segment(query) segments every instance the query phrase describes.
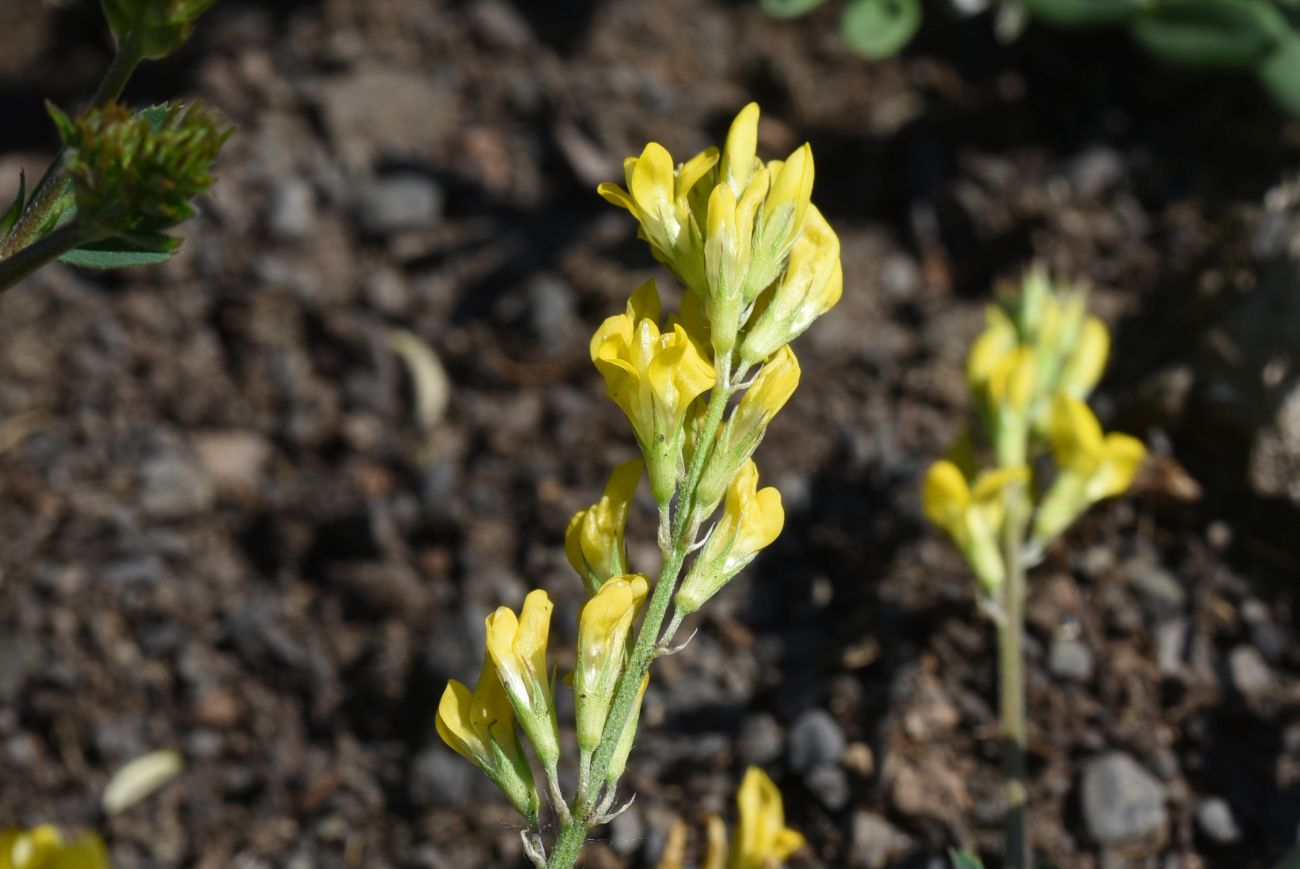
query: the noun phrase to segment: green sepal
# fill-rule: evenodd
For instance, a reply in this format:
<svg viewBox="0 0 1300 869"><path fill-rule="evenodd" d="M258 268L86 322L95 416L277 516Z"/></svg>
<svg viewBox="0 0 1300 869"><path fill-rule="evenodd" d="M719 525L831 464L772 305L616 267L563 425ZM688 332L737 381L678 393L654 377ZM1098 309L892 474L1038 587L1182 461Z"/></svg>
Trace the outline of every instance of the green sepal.
<svg viewBox="0 0 1300 869"><path fill-rule="evenodd" d="M1255 0L1164 0L1153 13L1135 20L1129 28L1133 39L1157 60L1171 65L1203 69L1253 69L1262 63L1291 33L1288 22L1274 6Z"/></svg>
<svg viewBox="0 0 1300 869"><path fill-rule="evenodd" d="M530 827L536 826L540 800L528 762L516 735L512 752L507 752L494 735L489 734L493 756L491 766L481 764L482 769L525 819Z"/></svg>
<svg viewBox="0 0 1300 869"><path fill-rule="evenodd" d="M803 16L824 3L826 0L760 0L760 8L771 17L783 19L791 19Z"/></svg>
<svg viewBox="0 0 1300 869"><path fill-rule="evenodd" d="M1025 8L1036 18L1058 27L1095 27L1122 24L1151 8L1153 0L1023 0Z"/></svg>
<svg viewBox="0 0 1300 869"><path fill-rule="evenodd" d="M921 23L922 13L920 0L854 0L844 12L841 24L841 34L851 48L864 57L874 60L882 59L896 54L913 38Z"/></svg>
<svg viewBox="0 0 1300 869"><path fill-rule="evenodd" d="M0 242L7 238L22 213L26 201L25 172L20 171L20 185L16 197L6 211L0 217Z"/></svg>

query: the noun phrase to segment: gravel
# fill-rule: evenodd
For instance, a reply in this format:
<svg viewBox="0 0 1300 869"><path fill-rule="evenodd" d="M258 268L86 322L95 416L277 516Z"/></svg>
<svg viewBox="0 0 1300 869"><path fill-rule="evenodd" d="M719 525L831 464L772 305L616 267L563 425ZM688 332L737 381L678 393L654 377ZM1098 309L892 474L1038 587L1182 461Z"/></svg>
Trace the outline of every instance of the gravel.
<svg viewBox="0 0 1300 869"><path fill-rule="evenodd" d="M1114 751L1092 758L1085 766L1082 782L1082 808L1086 825L1092 838L1104 847L1143 841L1163 828L1167 821L1165 786L1126 753Z"/></svg>

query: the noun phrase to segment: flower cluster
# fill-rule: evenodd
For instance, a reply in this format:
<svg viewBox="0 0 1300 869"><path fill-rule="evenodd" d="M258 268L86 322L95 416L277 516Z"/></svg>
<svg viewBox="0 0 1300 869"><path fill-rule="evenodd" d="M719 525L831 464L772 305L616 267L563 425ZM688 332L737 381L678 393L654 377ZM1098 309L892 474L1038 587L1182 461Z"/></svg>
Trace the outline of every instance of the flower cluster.
<svg viewBox="0 0 1300 869"><path fill-rule="evenodd" d="M627 188L603 183L598 193L633 214L656 257L685 287L680 310L668 315L653 279L633 291L623 312L604 320L590 341L589 353L611 399L627 417L642 457L616 467L600 500L573 516L565 534L565 553L587 596L579 615L576 665L572 678L578 752L576 794L566 802L559 781L560 742L555 699L557 680L546 661L552 603L543 589L529 593L519 614L503 606L486 618L487 654L477 686L449 683L438 710L438 731L451 747L484 770L530 823L524 836L527 853L537 866L572 866L587 829L607 819L635 735L652 659L676 651L671 642L685 617L695 612L778 537L785 520L780 496L773 487L760 488L754 454L768 426L798 386L801 368L789 343L838 301L843 290L838 237L812 202L813 158L806 143L785 159L765 162L757 156L759 108L751 103L736 116L721 152L712 147L679 165L655 142L625 163ZM754 782L742 789L742 810L741 850L770 856L797 843L780 822L779 793L772 827L772 786ZM642 478L657 504L663 568L657 581L633 570L623 538ZM562 829L549 859L537 823L543 792L549 800ZM536 785L517 733L522 730L547 778L545 791ZM758 866L762 863L736 857L731 866Z"/></svg>
<svg viewBox="0 0 1300 869"><path fill-rule="evenodd" d="M1109 353L1109 334L1102 320L1086 313L1084 292L1052 284L1041 270L1028 273L1018 296L987 311L987 327L972 346L965 369L980 426L963 437L947 459L934 463L926 478L922 497L926 516L950 535L986 591L993 595L1005 580L1006 568L1000 541L1009 500L1031 485L1036 499L1028 552L1039 553L1093 503L1126 491L1144 457L1145 449L1138 439L1119 433L1105 434L1085 400L1099 380ZM994 458L993 467L980 470L976 458L976 441L982 437ZM1050 476L1042 474L1041 452L1053 457Z"/></svg>
<svg viewBox="0 0 1300 869"><path fill-rule="evenodd" d="M763 770L752 766L747 770L737 795L739 820L735 842L729 846L725 824L718 815L708 817L706 851L700 869L774 869L804 845L805 839L800 833L785 826L783 802L779 789ZM683 869L686 848L687 827L679 820L674 823L659 864L659 869Z"/></svg>
<svg viewBox="0 0 1300 869"><path fill-rule="evenodd" d="M46 824L28 830L14 829L0 830L0 869L108 869L109 865L107 850L99 837L90 833L83 833L70 840L63 835L57 827Z"/></svg>

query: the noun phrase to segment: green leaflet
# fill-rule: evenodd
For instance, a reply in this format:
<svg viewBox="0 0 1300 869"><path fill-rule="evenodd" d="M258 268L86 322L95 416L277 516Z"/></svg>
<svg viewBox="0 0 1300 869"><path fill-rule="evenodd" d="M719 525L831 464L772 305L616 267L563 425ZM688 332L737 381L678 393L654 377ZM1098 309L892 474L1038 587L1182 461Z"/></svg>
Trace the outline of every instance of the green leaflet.
<svg viewBox="0 0 1300 869"><path fill-rule="evenodd" d="M1273 5L1257 0L1163 0L1153 12L1134 21L1129 29L1134 40L1156 59L1172 65L1219 69L1251 69L1263 63L1277 46L1292 33L1288 22Z"/></svg>
<svg viewBox="0 0 1300 869"><path fill-rule="evenodd" d="M854 51L869 59L881 59L897 53L913 38L921 23L922 12L919 0L853 0L845 11L841 25L842 36Z"/></svg>

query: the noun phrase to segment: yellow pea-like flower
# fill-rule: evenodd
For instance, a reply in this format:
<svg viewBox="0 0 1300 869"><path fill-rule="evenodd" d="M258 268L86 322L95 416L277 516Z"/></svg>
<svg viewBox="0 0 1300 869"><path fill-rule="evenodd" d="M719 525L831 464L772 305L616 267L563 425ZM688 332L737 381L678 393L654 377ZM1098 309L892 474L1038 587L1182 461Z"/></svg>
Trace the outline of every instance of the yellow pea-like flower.
<svg viewBox="0 0 1300 869"><path fill-rule="evenodd" d="M598 193L610 203L627 210L638 222L657 259L672 268L688 287L703 292L704 258L700 221L692 211L692 193L699 182L709 175L719 158L717 148L709 148L676 169L668 151L656 142L647 145L639 157L628 158L624 164L627 189L606 181L597 187Z"/></svg>
<svg viewBox="0 0 1300 869"><path fill-rule="evenodd" d="M759 767L750 767L746 772L737 795L739 822L727 869L769 869L780 864L805 844L805 838L798 832L785 826L782 795L774 782Z"/></svg>
<svg viewBox="0 0 1300 869"><path fill-rule="evenodd" d="M1036 546L1044 546L1067 528L1083 511L1096 502L1122 493L1130 486L1146 454L1146 449L1142 442L1128 435L1117 433L1104 434L1099 422L1084 401L1062 393L1053 405L1049 433L1049 441L1058 469L1057 477L1046 495L1035 519L1033 541Z"/></svg>
<svg viewBox="0 0 1300 869"><path fill-rule="evenodd" d="M573 680L576 709L578 745L585 754L594 751L602 736L618 679L623 670L632 623L647 594L648 582L644 576L633 575L609 579L584 606L579 619L577 659Z"/></svg>
<svg viewBox="0 0 1300 869"><path fill-rule="evenodd" d="M928 519L947 533L968 562L985 590L992 594L1005 580L1005 567L998 540L1005 512L1004 494L1009 486L1028 480L1029 473L1026 467L1005 468L981 473L972 488L962 471L951 461L941 460L931 467L925 479L922 495L923 509Z"/></svg>
<svg viewBox="0 0 1300 869"><path fill-rule="evenodd" d="M0 869L109 869L108 851L100 837L92 833L84 833L68 841L56 827L46 824L28 830L16 829L0 830Z"/></svg>
<svg viewBox="0 0 1300 869"><path fill-rule="evenodd" d="M784 345L768 360L743 395L735 410L720 432L713 452L697 487L696 508L700 517L710 516L730 483L761 442L767 426L796 390L802 373L797 358L789 345Z"/></svg>
<svg viewBox="0 0 1300 869"><path fill-rule="evenodd" d="M534 824L539 806L539 799L530 768L515 731L511 703L490 657L485 657L484 665L474 690L455 680L450 681L440 701L435 722L437 731L445 743L459 754L482 769L503 792L519 812Z"/></svg>
<svg viewBox="0 0 1300 869"><path fill-rule="evenodd" d="M487 650L521 726L536 750L538 758L549 771L554 769L559 757L558 731L552 686L547 669L546 658L550 621L553 605L545 591L538 589L527 594L519 617L509 607L500 607L486 618Z"/></svg>
<svg viewBox="0 0 1300 869"><path fill-rule="evenodd" d="M725 142L719 166L720 181L729 188L734 198L739 198L749 186L753 176L760 164L756 156L758 128L760 109L756 103L752 102L741 109L731 124Z"/></svg>
<svg viewBox="0 0 1300 869"><path fill-rule="evenodd" d="M627 558L624 534L633 498L644 472L644 463L640 460L631 460L620 465L612 472L599 501L587 508L579 511L572 517L565 533L565 552L570 564L583 580L589 597L595 595L603 583L610 578L627 572Z"/></svg>
<svg viewBox="0 0 1300 869"><path fill-rule="evenodd" d="M1099 381L1106 364L1110 347L1109 330L1099 318L1091 316L1084 321L1077 341L1064 366L1060 381L1060 388L1070 395L1080 399L1086 398Z"/></svg>
<svg viewBox="0 0 1300 869"><path fill-rule="evenodd" d="M811 205L807 208L802 231L790 252L784 271L777 283L758 297L740 349L741 361L746 365L757 364L804 332L815 320L835 305L842 295L843 277L838 237L817 208Z"/></svg>
<svg viewBox="0 0 1300 869"><path fill-rule="evenodd" d="M967 357L966 370L967 381L971 389L978 392L984 390L998 367L1016 348L1019 340L1013 322L999 306L989 306L986 310L986 328L976 339Z"/></svg>
<svg viewBox="0 0 1300 869"><path fill-rule="evenodd" d="M758 490L758 470L752 459L746 462L728 487L722 514L674 598L677 608L685 614L696 611L754 558L760 550L768 546L779 536L784 520L784 512L779 491L772 487Z"/></svg>
<svg viewBox="0 0 1300 869"><path fill-rule="evenodd" d="M626 314L608 318L591 340L591 357L606 382L607 395L627 414L646 459L655 498L661 505L669 502L675 489L686 414L692 401L715 384L716 374L712 365L703 357L680 323L662 334L656 324L661 304L653 281L647 281L633 295Z"/></svg>

